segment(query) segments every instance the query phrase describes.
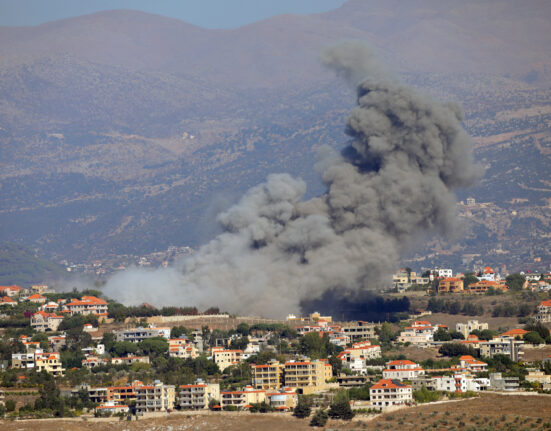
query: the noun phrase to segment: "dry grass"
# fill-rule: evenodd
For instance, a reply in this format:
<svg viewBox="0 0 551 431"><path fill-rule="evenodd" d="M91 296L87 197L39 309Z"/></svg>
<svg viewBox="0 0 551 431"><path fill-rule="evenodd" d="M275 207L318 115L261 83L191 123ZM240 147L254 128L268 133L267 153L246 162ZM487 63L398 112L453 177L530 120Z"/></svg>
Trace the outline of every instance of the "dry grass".
<svg viewBox="0 0 551 431"><path fill-rule="evenodd" d="M525 395L503 395L487 393L478 398L418 406L375 416L356 416L351 422L337 421L329 421L325 430L398 430L405 429L413 431L445 430L450 431L489 431L493 430L542 431L551 429L551 396ZM257 414L220 412L195 414L183 413L173 413L167 416L140 420L130 423L113 419L90 419L86 421L79 419L13 421L0 421L0 429L7 431L26 430L65 431L98 430L108 429L112 431L133 430L167 430L209 430L232 431L255 430L270 431L311 430L308 419L300 420L286 414Z"/></svg>

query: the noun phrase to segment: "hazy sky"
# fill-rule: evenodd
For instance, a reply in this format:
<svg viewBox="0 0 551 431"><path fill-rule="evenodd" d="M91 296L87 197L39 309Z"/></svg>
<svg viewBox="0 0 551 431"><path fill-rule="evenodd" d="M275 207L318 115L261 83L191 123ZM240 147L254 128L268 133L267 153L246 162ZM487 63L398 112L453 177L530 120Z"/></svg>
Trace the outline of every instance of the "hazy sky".
<svg viewBox="0 0 551 431"><path fill-rule="evenodd" d="M338 7L343 4L346 0L0 0L0 26L11 26L34 25L49 21L111 9L134 9L154 13L179 19L200 26L208 28L233 28L276 15L285 13L306 14L322 12Z"/></svg>

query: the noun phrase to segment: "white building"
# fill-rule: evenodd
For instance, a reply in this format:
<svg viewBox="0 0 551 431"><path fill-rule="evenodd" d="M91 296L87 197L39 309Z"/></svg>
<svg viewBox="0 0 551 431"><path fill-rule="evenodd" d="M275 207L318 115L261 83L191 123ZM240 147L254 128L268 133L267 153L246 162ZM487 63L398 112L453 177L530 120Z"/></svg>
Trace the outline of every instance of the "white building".
<svg viewBox="0 0 551 431"><path fill-rule="evenodd" d="M465 340L466 340L468 336L471 332L475 330L480 331L489 329L488 323L479 323L478 320L470 320L466 323L456 323L456 331L459 332L463 335Z"/></svg>
<svg viewBox="0 0 551 431"><path fill-rule="evenodd" d="M425 370L418 364L408 360L395 360L387 363L387 368L383 372L383 379L410 380L416 378L425 374Z"/></svg>
<svg viewBox="0 0 551 431"><path fill-rule="evenodd" d="M407 385L397 380L385 379L381 379L370 388L370 403L373 408L381 409L382 410L390 407L410 405L413 401L411 385Z"/></svg>

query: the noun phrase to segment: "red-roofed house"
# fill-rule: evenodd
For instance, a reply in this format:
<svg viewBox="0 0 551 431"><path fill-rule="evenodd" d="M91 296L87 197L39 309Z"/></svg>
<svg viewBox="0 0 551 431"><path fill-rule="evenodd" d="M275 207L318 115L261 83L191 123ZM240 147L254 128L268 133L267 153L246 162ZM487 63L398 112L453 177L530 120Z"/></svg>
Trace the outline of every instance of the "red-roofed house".
<svg viewBox="0 0 551 431"><path fill-rule="evenodd" d="M436 328L432 326L430 322L426 321L414 321L411 327L406 327L400 334L398 338L398 342L408 343L419 345L425 345L432 341Z"/></svg>
<svg viewBox="0 0 551 431"><path fill-rule="evenodd" d="M18 304L18 302L8 296L3 296L0 300L0 306L3 305L8 305L13 307L14 306Z"/></svg>
<svg viewBox="0 0 551 431"><path fill-rule="evenodd" d="M42 332L50 331L55 332L58 328L64 317L65 316L60 316L53 313L49 313L42 311L38 311L31 316L30 323L31 327L37 331Z"/></svg>
<svg viewBox="0 0 551 431"><path fill-rule="evenodd" d="M473 372L482 372L487 371L487 364L484 362L476 360L475 358L469 355L462 355L459 360L459 368Z"/></svg>
<svg viewBox="0 0 551 431"><path fill-rule="evenodd" d="M409 360L395 360L387 363L387 369L383 370L383 379L411 380L425 374L425 370L418 364Z"/></svg>
<svg viewBox="0 0 551 431"><path fill-rule="evenodd" d="M413 402L412 391L412 386L404 384L397 380L385 379L381 379L370 388L370 401L373 408L381 409L381 410L396 406L403 406L411 404Z"/></svg>
<svg viewBox="0 0 551 431"><path fill-rule="evenodd" d="M39 294L34 294L29 296L26 299L26 301L42 304L46 302L47 298Z"/></svg>
<svg viewBox="0 0 551 431"><path fill-rule="evenodd" d="M70 302L65 305L72 315L80 314L85 315L93 314L99 316L107 316L108 312L107 302L102 299L92 296L84 296L80 299L74 299Z"/></svg>
<svg viewBox="0 0 551 431"><path fill-rule="evenodd" d="M517 337L524 338L524 337L529 331L519 328L516 328L509 330L499 335L502 337L512 337L516 338Z"/></svg>
<svg viewBox="0 0 551 431"><path fill-rule="evenodd" d="M13 297L18 295L24 292L24 290L22 287L15 285L11 285L13 286L0 286L0 296L4 296Z"/></svg>

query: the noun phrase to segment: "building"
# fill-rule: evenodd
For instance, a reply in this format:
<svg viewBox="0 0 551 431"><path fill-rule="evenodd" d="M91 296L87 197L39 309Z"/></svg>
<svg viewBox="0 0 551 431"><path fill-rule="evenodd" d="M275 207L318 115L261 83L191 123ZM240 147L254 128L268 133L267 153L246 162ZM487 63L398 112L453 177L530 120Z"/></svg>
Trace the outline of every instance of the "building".
<svg viewBox="0 0 551 431"><path fill-rule="evenodd" d="M480 331L489 329L488 323L480 323L476 320L470 320L466 323L456 323L456 331L462 334L466 341L471 332L475 330Z"/></svg>
<svg viewBox="0 0 551 431"><path fill-rule="evenodd" d="M359 361L365 366L367 360L375 359L381 357L381 350L379 345L373 345L368 341L355 343L351 347L347 348L338 354L337 356L342 362L345 367L353 369L359 367L355 364Z"/></svg>
<svg viewBox="0 0 551 431"><path fill-rule="evenodd" d="M542 371L531 371L525 376L525 380L532 383L537 383L542 386L542 389L547 390L551 390L551 375L547 374L546 374Z"/></svg>
<svg viewBox="0 0 551 431"><path fill-rule="evenodd" d="M485 362L479 361L469 355L464 355L459 358L459 368L472 372L483 372L487 371L487 365Z"/></svg>
<svg viewBox="0 0 551 431"><path fill-rule="evenodd" d="M537 308L537 312L535 316L536 321L543 323L546 323L551 322L551 300L545 300L540 303Z"/></svg>
<svg viewBox="0 0 551 431"><path fill-rule="evenodd" d="M146 385L135 388L136 396L136 410L137 414L140 414L156 412L166 412L174 409L175 397L175 387L172 385L166 385L159 381L155 381L152 385Z"/></svg>
<svg viewBox="0 0 551 431"><path fill-rule="evenodd" d="M523 353L521 349L524 344L524 341L518 340L512 337L495 337L494 339L483 342L479 342L480 355L486 357L493 357L496 355L504 355L509 356L512 361L516 362L520 360Z"/></svg>
<svg viewBox="0 0 551 431"><path fill-rule="evenodd" d="M466 293L473 294L486 294L490 288L491 289L505 291L507 290L506 284L495 281L486 280L482 280L477 282L469 284L467 288L463 291Z"/></svg>
<svg viewBox="0 0 551 431"><path fill-rule="evenodd" d="M434 275L439 278L451 278L453 277L453 273L452 269L446 269L436 268L431 271L433 275Z"/></svg>
<svg viewBox="0 0 551 431"><path fill-rule="evenodd" d="M285 365L280 363L277 361L271 361L270 363L263 365L251 365L252 373L252 386L257 389L272 390L279 390L284 384L284 375Z"/></svg>
<svg viewBox="0 0 551 431"><path fill-rule="evenodd" d="M233 406L241 409L252 404L261 403L266 401L266 390L256 390L251 386L246 386L243 391L225 391L220 393L220 404L222 408L229 406Z"/></svg>
<svg viewBox="0 0 551 431"><path fill-rule="evenodd" d="M511 337L516 338L523 339L526 334L530 332L529 331L519 328L516 328L509 330L501 334L500 333L500 337Z"/></svg>
<svg viewBox="0 0 551 431"><path fill-rule="evenodd" d="M412 387L397 380L385 379L381 379L371 387L369 391L370 395L370 403L372 408L380 409L383 410L392 407L409 405L413 402L412 391Z"/></svg>
<svg viewBox="0 0 551 431"><path fill-rule="evenodd" d="M227 350L222 348L213 348L212 353L212 357L214 362L218 365L219 369L223 372L227 368L232 365L236 365L242 360L243 352L242 350L238 349Z"/></svg>
<svg viewBox="0 0 551 431"><path fill-rule="evenodd" d="M411 380L425 374L425 370L418 364L409 360L395 360L387 363L387 368L383 372L383 379L398 380Z"/></svg>
<svg viewBox="0 0 551 431"><path fill-rule="evenodd" d="M57 377L63 376L65 369L63 369L60 358L60 354L57 352L35 352L34 363L35 361L35 368L37 372L45 371Z"/></svg>
<svg viewBox="0 0 551 431"><path fill-rule="evenodd" d="M218 383L205 383L199 379L195 384L189 385L181 385L179 388L179 404L182 409L201 410L208 409L210 400L220 400L220 387Z"/></svg>
<svg viewBox="0 0 551 431"><path fill-rule="evenodd" d="M464 286L463 280L459 278L447 277L439 280L437 289L438 293L462 293Z"/></svg>
<svg viewBox="0 0 551 431"><path fill-rule="evenodd" d="M18 304L18 302L10 297L8 296L4 296L0 298L0 306L4 305L8 305L12 307Z"/></svg>
<svg viewBox="0 0 551 431"><path fill-rule="evenodd" d="M170 333L171 329L167 327L149 327L147 328L140 327L136 328L132 328L123 330L115 331L115 337L118 342L127 341L134 343L138 343L145 340L149 338L162 337L166 339L166 340L170 340Z"/></svg>
<svg viewBox="0 0 551 431"><path fill-rule="evenodd" d="M112 364L114 365L118 365L125 364L130 365L136 363L140 363L149 364L149 357L147 356L134 356L128 355L130 356L122 357L115 357L111 359Z"/></svg>
<svg viewBox="0 0 551 431"><path fill-rule="evenodd" d="M33 303L43 304L46 302L47 298L39 294L34 293L26 298L25 299L25 300Z"/></svg>
<svg viewBox="0 0 551 431"><path fill-rule="evenodd" d="M406 327L400 334L398 338L398 342L415 344L416 345L426 345L433 340L434 333L436 329L430 322L426 321L414 321L411 327Z"/></svg>
<svg viewBox="0 0 551 431"><path fill-rule="evenodd" d="M107 402L107 403L100 405L95 408L95 412L101 415L104 414L111 414L128 413L129 411L129 406L125 405L120 405L116 404L113 402Z"/></svg>
<svg viewBox="0 0 551 431"><path fill-rule="evenodd" d="M349 337L352 342L363 340L375 339L377 338L375 330L377 326L375 323L368 322L362 321L358 321L355 323L343 324L342 328L342 332Z"/></svg>
<svg viewBox="0 0 551 431"><path fill-rule="evenodd" d="M60 324L64 318L64 316L60 316L54 313L49 313L42 311L38 311L32 315L30 320L30 324L32 328L39 332L45 332L50 331L54 332L57 331Z"/></svg>
<svg viewBox="0 0 551 431"><path fill-rule="evenodd" d="M17 285L12 285L10 286L0 286L0 296L7 296L11 298L15 297L25 292L25 289Z"/></svg>
<svg viewBox="0 0 551 431"><path fill-rule="evenodd" d="M512 391L518 390L519 386L519 377L510 377L504 376L500 373L492 373L489 375L490 381L490 387L495 390Z"/></svg>
<svg viewBox="0 0 551 431"><path fill-rule="evenodd" d="M290 361L285 363L284 376L285 387L294 388L300 394L306 394L319 391L326 389L326 381L332 377L332 366L325 361L319 360L307 361Z"/></svg>
<svg viewBox="0 0 551 431"><path fill-rule="evenodd" d="M450 376L420 376L412 381L413 390L418 390L424 387L429 390L441 392L452 392L463 393L469 391L477 392L487 390L490 384L489 379L483 378L474 378L471 376L464 373L457 373Z"/></svg>
<svg viewBox="0 0 551 431"><path fill-rule="evenodd" d="M102 358L95 355L88 355L81 361L82 367L90 369L102 365L108 365L110 361L106 358Z"/></svg>
<svg viewBox="0 0 551 431"><path fill-rule="evenodd" d="M485 267L483 271L481 273L477 278L482 281L482 280L489 281L497 281L499 278L491 267Z"/></svg>
<svg viewBox="0 0 551 431"><path fill-rule="evenodd" d="M266 397L268 400L269 404L277 410L282 411L287 411L295 408L298 401L298 397L295 391L291 388L283 388L276 392L267 392Z"/></svg>
<svg viewBox="0 0 551 431"><path fill-rule="evenodd" d="M79 314L86 315L92 314L98 316L107 317L108 311L107 302L102 299L98 298L94 296L84 296L80 299L71 299L73 300L65 305L66 309L73 315Z"/></svg>

